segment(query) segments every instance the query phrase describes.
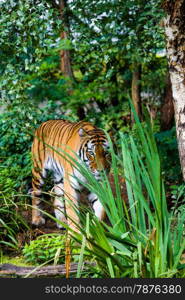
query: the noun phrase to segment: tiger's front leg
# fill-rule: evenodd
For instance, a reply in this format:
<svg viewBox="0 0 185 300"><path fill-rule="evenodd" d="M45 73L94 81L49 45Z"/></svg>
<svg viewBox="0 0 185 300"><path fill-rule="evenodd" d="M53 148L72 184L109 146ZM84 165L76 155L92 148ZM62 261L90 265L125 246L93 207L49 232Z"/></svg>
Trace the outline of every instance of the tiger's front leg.
<svg viewBox="0 0 185 300"><path fill-rule="evenodd" d="M105 211L103 206L98 198L96 194L92 193L91 192L88 196L88 199L93 209L95 214L98 218L100 220L104 220L105 216Z"/></svg>
<svg viewBox="0 0 185 300"><path fill-rule="evenodd" d="M64 182L64 194L65 204L67 219L67 223L70 228L77 232L79 232L78 226L75 226L79 224L79 219L77 215L78 206L79 198L79 192L72 186L72 182L69 181L69 178L66 178Z"/></svg>
<svg viewBox="0 0 185 300"><path fill-rule="evenodd" d="M56 219L62 222L62 223L59 222L57 222L57 226L59 229L63 229L64 228L62 224L63 223L64 223L67 224L66 214L65 209L64 192L64 188L63 183L58 183L60 184L55 184L54 189L55 196L54 201L54 210Z"/></svg>

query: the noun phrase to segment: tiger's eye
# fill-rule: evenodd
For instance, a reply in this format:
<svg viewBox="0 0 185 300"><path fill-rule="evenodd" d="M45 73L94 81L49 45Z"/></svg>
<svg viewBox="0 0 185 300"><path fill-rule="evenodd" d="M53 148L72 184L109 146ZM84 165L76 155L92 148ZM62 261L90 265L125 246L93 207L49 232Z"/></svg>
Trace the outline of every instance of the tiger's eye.
<svg viewBox="0 0 185 300"><path fill-rule="evenodd" d="M88 156L86 157L90 160L93 160L94 156L94 153L92 151L88 151L86 155Z"/></svg>
<svg viewBox="0 0 185 300"><path fill-rule="evenodd" d="M94 153L92 151L88 151L88 154L92 156L94 156Z"/></svg>

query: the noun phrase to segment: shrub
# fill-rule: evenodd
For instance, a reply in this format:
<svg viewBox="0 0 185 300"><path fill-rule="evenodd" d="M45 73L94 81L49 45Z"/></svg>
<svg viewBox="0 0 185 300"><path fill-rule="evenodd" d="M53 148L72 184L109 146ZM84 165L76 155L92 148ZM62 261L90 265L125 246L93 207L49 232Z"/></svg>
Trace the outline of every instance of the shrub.
<svg viewBox="0 0 185 300"><path fill-rule="evenodd" d="M29 229L29 227L24 219L18 210L18 206L22 204L17 202L15 205L14 197L13 195L8 198L1 194L0 195L0 246L2 246L3 245L6 250L20 250L19 248L19 244L17 240L17 234L22 231L26 229Z"/></svg>
<svg viewBox="0 0 185 300"><path fill-rule="evenodd" d="M23 189L24 179L25 177L26 179L27 173L25 173L25 169L21 170L23 169L18 165L19 166L7 166L0 168L0 191L1 195L5 198L7 198L15 196L18 192L18 190L21 194L21 192L24 188Z"/></svg>
<svg viewBox="0 0 185 300"><path fill-rule="evenodd" d="M63 264L65 261L65 248L66 238L65 234L61 235L62 234L45 234L32 241L28 244L25 245L22 251L26 261L35 265L44 263L48 263L49 264L54 262L58 264ZM72 260L73 262L77 262L80 254L80 246L73 241L71 245L71 250ZM87 252L85 252L85 255L87 255Z"/></svg>
<svg viewBox="0 0 185 300"><path fill-rule="evenodd" d="M59 235L43 235L41 236L35 240L31 241L30 244L26 244L23 249L23 255L24 255L27 262L34 264L41 264L46 262L51 263L57 258L58 263L64 263L65 259L65 236Z"/></svg>

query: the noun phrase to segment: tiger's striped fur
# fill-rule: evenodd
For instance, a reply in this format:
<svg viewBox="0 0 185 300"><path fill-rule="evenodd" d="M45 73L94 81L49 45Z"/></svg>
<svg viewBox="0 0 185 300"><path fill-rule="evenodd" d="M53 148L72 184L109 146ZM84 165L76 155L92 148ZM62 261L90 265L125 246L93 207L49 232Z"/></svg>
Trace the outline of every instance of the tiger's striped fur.
<svg viewBox="0 0 185 300"><path fill-rule="evenodd" d="M64 201L64 198L72 200L76 207L80 197L80 193L83 189L83 185L78 182L74 177L74 176L86 183L86 179L71 165L69 157L65 157L65 153L76 159L76 154L85 163L97 180L101 180L101 172L104 171L108 173L110 168L110 159L108 151L109 145L106 137L103 131L90 123L82 121L73 123L65 120L49 120L49 121L42 123L35 133L35 137L32 146L32 157L33 161L32 178L32 186L33 190L32 203L33 207L32 216L32 224L39 226L45 223L43 216L40 210L39 210L41 202L41 189L47 176L48 171L52 171L54 182L54 191L56 196L54 202L56 218L63 222L67 222L66 215L69 217L68 223L75 229L74 223L78 221L74 210L71 206L69 201ZM87 199L93 208L96 215L101 219L103 219L105 213L102 205L96 195L90 192ZM58 151L60 148L62 152L60 156Z"/></svg>

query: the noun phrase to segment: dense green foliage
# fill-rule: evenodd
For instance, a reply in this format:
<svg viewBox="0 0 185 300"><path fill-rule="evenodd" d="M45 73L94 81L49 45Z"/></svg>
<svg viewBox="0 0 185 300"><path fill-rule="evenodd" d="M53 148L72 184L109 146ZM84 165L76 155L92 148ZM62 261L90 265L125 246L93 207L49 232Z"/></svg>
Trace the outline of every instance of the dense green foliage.
<svg viewBox="0 0 185 300"><path fill-rule="evenodd" d="M0 252L4 249L9 250L19 250L19 245L17 237L19 232L20 233L29 229L29 227L27 223L23 217L21 213L22 203L17 201L15 205L15 192L12 188L11 190L11 195L9 191L9 193L8 198L5 194L0 194L0 248Z"/></svg>
<svg viewBox="0 0 185 300"><path fill-rule="evenodd" d="M69 110L75 119L78 107L85 106L87 119L91 118L97 123L109 129L113 126L120 129L125 125L124 117L129 114L127 102L127 95L131 90L132 72L137 64L142 65L142 74L141 83L143 92L151 96L144 100L150 102L155 106L160 99L165 85L166 59L159 56L160 51L164 49L164 39L162 33L162 29L159 25L162 14L157 1L125 1L124 7L120 1L103 3L101 0L94 5L94 1L70 2L67 11L71 33L70 40L61 41L59 37L62 29L62 23L59 17L59 12L53 5L53 1L38 1L31 0L27 1L5 1L1 3L1 50L2 63L0 71L2 102L20 103L35 103L52 100L59 101L61 113ZM58 52L62 49L70 49L75 80L72 94L68 95L68 81L63 76L59 68L60 61ZM86 10L82 10L85 4Z"/></svg>
<svg viewBox="0 0 185 300"><path fill-rule="evenodd" d="M57 235L45 235L47 236L42 236L36 240L31 241L30 244L25 245L23 250L23 254L27 262L35 264L49 263L53 263L54 260L57 263L64 263L65 261L65 255L64 251L65 247L65 236Z"/></svg>
<svg viewBox="0 0 185 300"><path fill-rule="evenodd" d="M83 97L89 104L89 99L95 100L101 112L98 115L98 121L103 118L106 127L114 125L117 128L122 129L124 116L128 110L124 104L127 99L127 95L131 90L132 73L137 65L142 65L142 72L141 83L143 92L151 93L159 96L164 86L164 78L166 70L166 60L158 55L161 50L164 49L164 39L162 33L162 28L158 25L162 16L158 1L139 1L124 1L124 5L119 1L98 1L95 5L95 1L76 1L69 4L72 10L83 22L79 25L72 17L72 33L78 32L78 39L74 39L75 51L74 61L81 72L81 82L85 88ZM86 5L86 11L82 10L82 5ZM148 98L147 101L153 101Z"/></svg>
<svg viewBox="0 0 185 300"><path fill-rule="evenodd" d="M47 264L61 264L65 263L65 253L66 235L54 234L47 234L41 236L35 240L32 240L29 244L25 244L24 248L23 248L22 252L25 258L26 262L31 263L34 265L39 265L44 263ZM71 243L71 252L72 262L78 262L80 253L80 245L76 243L72 242L74 243ZM92 260L92 257L87 256L87 252L86 250L85 256L88 260Z"/></svg>
<svg viewBox="0 0 185 300"><path fill-rule="evenodd" d="M87 0L69 1L65 11L69 33L69 39L61 40L60 36L65 27L56 0L5 0L0 2L0 54L1 58L0 73L0 228L0 242L5 246L18 250L17 233L28 228L27 222L21 217L21 211L30 201L29 189L31 185L31 167L30 150L35 128L48 119L66 118L72 120L84 119L93 122L98 126L112 132L117 149L118 157L113 153L113 170L117 196L115 198L107 181L101 193L95 181L86 173L91 183L89 188L98 191L103 202L105 197L111 203L104 202L111 225L100 224L92 215L92 223L88 223L88 215L81 215L83 239L75 237L82 245L79 262L78 277L79 277L85 249L96 256L101 276L150 276L182 276L179 270L184 216L184 186L182 182L175 131L175 127L168 131L160 132L160 109L164 100L167 72L167 64L163 29L160 24L163 13L160 6L160 0L125 0L124 2L115 0ZM143 106L157 111L152 125L154 132L138 130L138 125L132 124L129 101L132 90L133 73L139 68L141 70L140 91ZM25 246L24 252L31 263L41 263L53 258L58 250L57 241L51 250L38 255L37 250L42 248L46 241L42 238ZM72 68L74 75L73 80L63 76L60 66L60 50L70 50ZM129 207L124 206L119 189L118 172L122 178L126 177ZM171 215L167 210L167 201L174 210ZM173 218L177 228L171 232ZM163 187L167 187L167 200ZM142 126L146 129L148 125L143 121ZM153 132L156 139L157 149L153 137ZM151 239L152 231L156 236ZM147 150L147 143L151 149ZM79 112L83 109L83 115Z"/></svg>

